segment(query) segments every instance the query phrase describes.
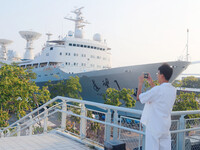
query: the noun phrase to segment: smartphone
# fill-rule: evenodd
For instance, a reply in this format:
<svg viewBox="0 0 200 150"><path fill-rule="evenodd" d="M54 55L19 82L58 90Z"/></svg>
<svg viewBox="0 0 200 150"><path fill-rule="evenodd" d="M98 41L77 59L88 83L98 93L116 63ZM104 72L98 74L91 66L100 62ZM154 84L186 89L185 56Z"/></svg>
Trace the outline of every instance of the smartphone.
<svg viewBox="0 0 200 150"><path fill-rule="evenodd" d="M147 78L149 77L149 73L144 73L144 78L148 79Z"/></svg>

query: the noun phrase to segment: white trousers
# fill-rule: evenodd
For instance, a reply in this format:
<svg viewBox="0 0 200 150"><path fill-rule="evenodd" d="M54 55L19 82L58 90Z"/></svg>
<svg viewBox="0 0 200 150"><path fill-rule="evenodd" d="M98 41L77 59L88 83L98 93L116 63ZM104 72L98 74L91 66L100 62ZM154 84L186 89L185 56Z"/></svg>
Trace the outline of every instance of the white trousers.
<svg viewBox="0 0 200 150"><path fill-rule="evenodd" d="M148 129L146 129L145 142L145 150L171 150L171 137L170 132L165 134L161 134L157 136L153 135Z"/></svg>

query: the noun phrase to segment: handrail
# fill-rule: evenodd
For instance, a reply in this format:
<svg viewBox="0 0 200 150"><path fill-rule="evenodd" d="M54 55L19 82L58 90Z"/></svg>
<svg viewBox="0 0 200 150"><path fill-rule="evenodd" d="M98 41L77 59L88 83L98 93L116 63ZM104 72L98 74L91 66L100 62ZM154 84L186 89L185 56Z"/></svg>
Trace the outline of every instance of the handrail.
<svg viewBox="0 0 200 150"><path fill-rule="evenodd" d="M119 111L126 112L134 114L140 115L142 114L142 110L138 110L127 108L122 107L118 107L110 105L98 103L98 106L97 103L88 101L75 99L73 98L58 96L56 96L56 97L52 99L46 103L36 109L20 119L9 126L0 131L1 132L3 132L12 127L26 118L30 116L38 111L42 109L48 105L56 101L57 100L65 100L67 102L74 102L81 103L87 105L91 105L99 108L106 109L110 109ZM173 116L182 115L197 114L200 114L200 110L194 110L190 111L174 111L170 114Z"/></svg>
<svg viewBox="0 0 200 150"><path fill-rule="evenodd" d="M123 111L136 114L140 115L142 114L142 110L130 109L132 108L119 107L106 104L98 103L98 106L96 102L92 102L84 100L80 100L82 101L76 99L67 97L57 96L58 99L67 100L65 101L69 102L71 101L80 103L88 105L92 105L99 108L110 109L118 110L119 111Z"/></svg>
<svg viewBox="0 0 200 150"><path fill-rule="evenodd" d="M27 125L22 128L19 130L23 130L28 127L35 124L36 123L44 119L49 116L54 114L55 113L59 111L57 110L54 111L46 116L46 117L39 118L39 119L32 122L28 124L25 124ZM19 131L14 131L11 135L11 136L17 133Z"/></svg>
<svg viewBox="0 0 200 150"><path fill-rule="evenodd" d="M144 135L146 134L142 131L140 131L133 129L129 128L117 125L118 124L110 123L106 122L94 119L80 115L76 114L72 112L71 112L60 110L57 111L61 112L71 115L82 118L92 121L96 121L95 122L107 125L114 127L116 127L120 129L122 129L133 132Z"/></svg>
<svg viewBox="0 0 200 150"><path fill-rule="evenodd" d="M198 114L200 114L200 110L191 110L187 111L173 111L171 114L172 116L183 115Z"/></svg>
<svg viewBox="0 0 200 150"><path fill-rule="evenodd" d="M41 109L42 109L46 106L56 101L57 100L59 99L56 97L54 98L41 106L36 109L28 114L17 121L13 123L7 127L2 130L1 132L3 132L13 126L20 122L26 118L30 116L35 113Z"/></svg>

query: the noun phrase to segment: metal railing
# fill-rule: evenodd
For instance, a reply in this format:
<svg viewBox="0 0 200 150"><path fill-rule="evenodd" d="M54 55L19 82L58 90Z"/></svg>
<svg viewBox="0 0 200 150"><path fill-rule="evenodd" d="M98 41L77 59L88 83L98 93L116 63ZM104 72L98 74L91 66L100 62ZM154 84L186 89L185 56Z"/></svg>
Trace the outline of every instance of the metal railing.
<svg viewBox="0 0 200 150"><path fill-rule="evenodd" d="M97 145L103 148L105 140L107 142L112 140L119 141L126 144L126 150L136 150L145 149L145 127L140 124L140 117L143 111L126 108L108 105L97 103L81 100L74 99L65 97L57 96L48 102L33 111L14 123L0 131L0 137L2 138L12 136L30 136L36 134L42 134L55 130L64 133L72 135L83 142L91 143L89 144L93 145ZM186 119L187 115L196 114L200 114L200 111L180 111L172 112L172 123L171 128L172 146L172 150L196 150L200 148L200 126L200 118L196 118Z"/></svg>

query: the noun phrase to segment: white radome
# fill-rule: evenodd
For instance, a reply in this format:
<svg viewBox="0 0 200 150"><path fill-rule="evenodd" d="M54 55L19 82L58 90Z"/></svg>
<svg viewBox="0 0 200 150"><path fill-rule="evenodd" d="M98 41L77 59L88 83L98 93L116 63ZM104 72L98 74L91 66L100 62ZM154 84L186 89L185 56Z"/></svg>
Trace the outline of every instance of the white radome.
<svg viewBox="0 0 200 150"><path fill-rule="evenodd" d="M93 39L94 41L98 41L101 42L102 40L101 34L97 33L95 35L94 33Z"/></svg>
<svg viewBox="0 0 200 150"><path fill-rule="evenodd" d="M82 38L80 39L84 38L84 32L82 31L83 30L77 29L75 31L75 38Z"/></svg>
<svg viewBox="0 0 200 150"><path fill-rule="evenodd" d="M69 30L71 31L68 31L68 36L71 37L73 36L73 31Z"/></svg>

